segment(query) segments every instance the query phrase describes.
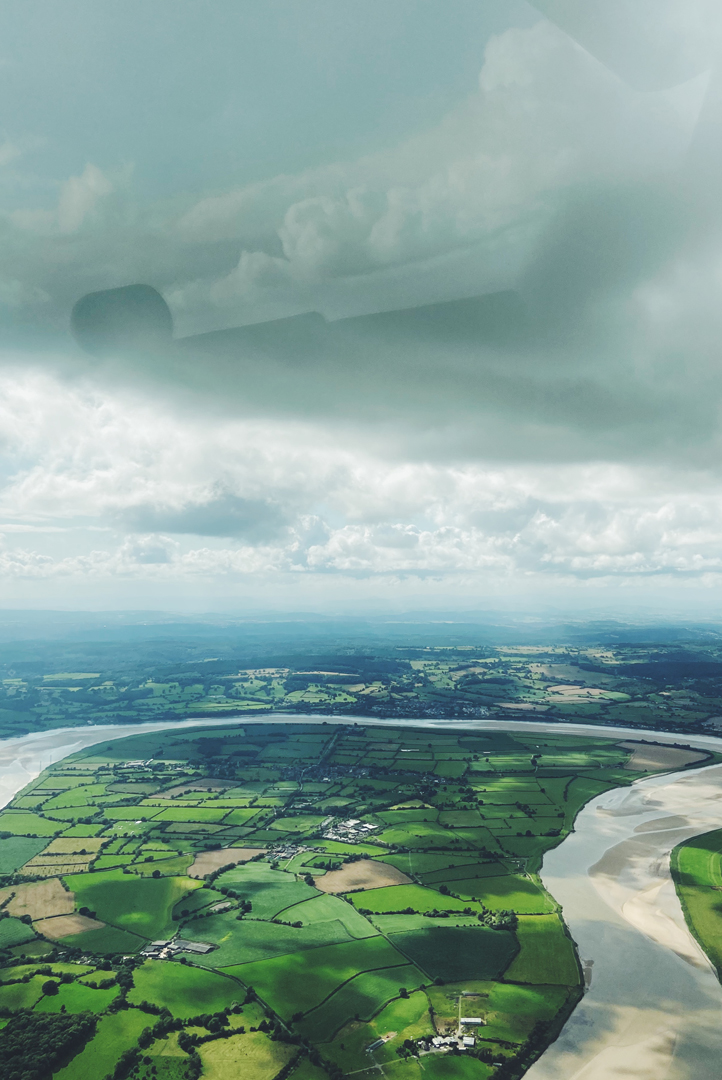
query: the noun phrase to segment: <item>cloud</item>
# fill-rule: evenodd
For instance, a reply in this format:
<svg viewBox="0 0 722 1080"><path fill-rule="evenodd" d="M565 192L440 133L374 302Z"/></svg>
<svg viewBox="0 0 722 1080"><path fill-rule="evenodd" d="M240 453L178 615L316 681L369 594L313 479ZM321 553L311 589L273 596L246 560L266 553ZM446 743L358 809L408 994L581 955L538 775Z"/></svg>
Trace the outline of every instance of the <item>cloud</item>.
<svg viewBox="0 0 722 1080"><path fill-rule="evenodd" d="M513 585L588 588L603 582L689 581L704 589L721 574L720 453L722 226L714 168L700 152L700 141L714 142L714 98L705 64L713 54L695 29L703 0L680 22L680 5L664 2L661 27L635 81L627 73L639 36L621 53L589 4L575 32L588 49L546 19L493 36L479 62L479 84L439 122L375 153L214 193L149 204L139 197L132 170L113 172L90 163L43 200L34 190L0 221L0 302L7 317L0 371L0 428L6 471L0 491L0 571L8 581L142 582L314 581L329 596L340 580L415 581L421 591L464 580L468 593ZM81 294L141 281L161 290L174 311L177 334L201 334L167 349L90 359L72 348L66 335L69 310ZM11 170L16 138L0 156Z"/></svg>
<svg viewBox="0 0 722 1080"><path fill-rule="evenodd" d="M312 424L289 426L272 421L207 418L150 405L141 395L107 396L45 376L19 372L0 382L0 430L7 462L16 462L2 489L0 508L0 574L4 581L73 581L78 596L92 595L99 583L205 582L284 581L301 578L318 581L317 604L321 606L353 580L415 581L417 601L442 582L451 590L464 580L469 597L504 587L578 589L602 583L693 582L701 592L722 581L722 477L718 471L607 463L557 465L482 461L444 464L390 457L348 433L333 433Z"/></svg>
<svg viewBox="0 0 722 1080"><path fill-rule="evenodd" d="M319 286L324 280L370 273L384 267L427 259L469 244L484 244L491 258L496 248L521 249L511 263L532 257L535 238L567 189L592 178L598 184L646 178L679 166L696 125L706 89L706 79L660 93L641 93L630 88L550 23L543 21L528 29L512 29L493 37L487 47L477 95L473 95L439 126L384 155L203 200L185 214L176 228L196 241L247 233L262 224L281 239L282 255L244 249L237 268L221 280L186 285L167 293L182 319L205 301L230 317L244 314L243 304L259 291L317 285L313 292L320 307L333 299ZM509 279L499 276L496 286L503 287Z"/></svg>
<svg viewBox="0 0 722 1080"><path fill-rule="evenodd" d="M144 280L161 289L173 308L178 334L283 316L300 317L251 332L208 335L161 356L121 356L100 366L75 357L100 387L145 386L149 397L175 398L206 412L372 427L395 453L436 459L510 457L533 460L698 458L720 439L714 400L722 387L713 347L717 302L674 293L674 266L684 261L687 281L708 262L711 238L720 235L716 200L702 200L685 162L707 87L704 72L685 84L646 92L631 87L547 20L491 37L481 65L478 88L434 126L376 154L266 181L198 200L145 207L133 203L132 174L109 177L92 165L62 187L55 210L19 211L5 221L7 242L0 256L0 297L7 304L9 334L66 333L69 308L83 292ZM337 318L483 294L489 298L466 306L364 322ZM691 324L683 377L675 376L664 342L670 307L679 307L679 338ZM670 300L666 311L650 299L664 293ZM157 504L178 511L181 504L160 500Z"/></svg>
<svg viewBox="0 0 722 1080"><path fill-rule="evenodd" d="M194 502L178 507L171 507L154 504L135 504L124 512L121 519L127 528L140 532L148 530L200 536L236 537L252 541L266 540L276 535L286 523L286 516L280 508L267 500L245 498L226 492L221 492L203 502Z"/></svg>
<svg viewBox="0 0 722 1080"><path fill-rule="evenodd" d="M75 233L95 215L103 200L115 190L112 183L97 166L88 163L81 175L71 177L61 186L56 210L15 210L10 215L9 221L19 229L41 234L56 233L63 236Z"/></svg>

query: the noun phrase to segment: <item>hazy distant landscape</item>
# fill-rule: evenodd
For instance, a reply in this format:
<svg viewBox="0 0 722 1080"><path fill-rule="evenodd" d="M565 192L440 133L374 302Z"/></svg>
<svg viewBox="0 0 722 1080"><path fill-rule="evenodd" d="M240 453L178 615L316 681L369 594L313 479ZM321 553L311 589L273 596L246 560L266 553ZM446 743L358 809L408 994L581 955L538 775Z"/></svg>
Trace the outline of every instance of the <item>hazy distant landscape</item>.
<svg viewBox="0 0 722 1080"><path fill-rule="evenodd" d="M57 630L53 639L21 639L33 630L30 618L0 619L0 633L15 632L15 640L0 644L0 733L4 737L69 725L118 723L285 712L384 718L537 718L710 734L722 728L722 625L649 626L624 624L515 624L510 618L503 624L456 621L322 619L311 616L259 622L210 619L203 623L177 619L55 615L49 621Z"/></svg>

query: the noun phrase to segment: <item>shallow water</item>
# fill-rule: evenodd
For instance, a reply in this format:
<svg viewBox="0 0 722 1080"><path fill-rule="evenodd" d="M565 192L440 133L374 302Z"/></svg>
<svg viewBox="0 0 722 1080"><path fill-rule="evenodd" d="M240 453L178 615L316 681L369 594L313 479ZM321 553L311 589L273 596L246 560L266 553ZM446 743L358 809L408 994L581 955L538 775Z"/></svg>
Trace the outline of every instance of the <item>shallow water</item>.
<svg viewBox="0 0 722 1080"><path fill-rule="evenodd" d="M564 915L591 978L590 988L557 1040L527 1074L530 1080L718 1080L722 1073L722 989L705 957L687 930L669 873L669 851L684 838L722 826L722 765L640 781L596 798L581 811L572 834L545 858L542 874L545 885L563 906ZM247 717L63 729L0 741L0 807L48 765L92 744L151 731L215 725L308 722L349 723L347 718L269 715L253 720ZM363 722L443 729L478 729L600 736L599 726L518 722L405 720ZM668 742L681 741L700 748L722 750L722 740L711 737L687 737L619 728L604 728L604 735Z"/></svg>
<svg viewBox="0 0 722 1080"><path fill-rule="evenodd" d="M718 1080L722 1073L722 989L708 961L688 931L669 871L669 853L681 840L722 825L722 766L713 766L696 772L651 779L597 797L578 815L575 832L545 858L542 877L547 888L562 905L564 917L591 976L591 986L557 1041L526 1074L533 1080Z"/></svg>

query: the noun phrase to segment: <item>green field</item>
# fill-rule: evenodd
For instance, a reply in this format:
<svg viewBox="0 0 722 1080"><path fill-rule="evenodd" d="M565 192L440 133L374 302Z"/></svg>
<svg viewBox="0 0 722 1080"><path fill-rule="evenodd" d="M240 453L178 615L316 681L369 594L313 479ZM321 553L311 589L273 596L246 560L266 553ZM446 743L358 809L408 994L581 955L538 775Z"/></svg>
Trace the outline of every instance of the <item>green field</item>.
<svg viewBox="0 0 722 1080"><path fill-rule="evenodd" d="M103 1077L112 1072L122 1052L127 1048L134 1045L139 1034L148 1024L148 1016L138 1010L130 1009L111 1015L106 1015L99 1020L96 1035L70 1063L54 1075L54 1080L88 1080Z"/></svg>
<svg viewBox="0 0 722 1080"><path fill-rule="evenodd" d="M365 908L375 913L401 912L408 908L420 913L437 909L457 909L469 906L476 910L480 910L480 905L457 900L450 896L443 895L434 889L415 885L398 885L369 890L360 895L350 896L356 906Z"/></svg>
<svg viewBox="0 0 722 1080"><path fill-rule="evenodd" d="M46 847L47 843L46 839L35 839L23 836L11 836L0 840L0 876L10 874L29 861Z"/></svg>
<svg viewBox="0 0 722 1080"><path fill-rule="evenodd" d="M490 910L513 910L520 914L542 914L556 911L555 902L530 879L509 875L448 881L448 889L465 900L476 897Z"/></svg>
<svg viewBox="0 0 722 1080"><path fill-rule="evenodd" d="M200 881L184 877L140 878L112 870L74 875L64 878L66 885L76 895L76 907L85 906L96 912L99 919L116 927L150 939L169 937L177 929L172 917L173 907L187 894L202 886Z"/></svg>
<svg viewBox="0 0 722 1080"><path fill-rule="evenodd" d="M336 896L325 894L320 894L284 911L283 918L291 922L300 921L305 926L311 927L334 923L341 923L350 938L363 938L372 936L377 932L372 923L355 910L353 906Z"/></svg>
<svg viewBox="0 0 722 1080"><path fill-rule="evenodd" d="M328 1030L320 1033L319 1040L322 1044L322 1052L350 1072L363 1057L366 1047L382 1036L394 1031L399 1033L374 1052L373 1060L384 1063L399 1061L396 1051L405 1038L415 1038L435 1034L429 1011L429 999L423 991L409 993L408 999L396 997L375 1014L368 1022L349 1021L338 1033L332 1041L328 1041ZM360 976L364 980L370 976ZM349 987L359 980L354 980Z"/></svg>
<svg viewBox="0 0 722 1080"><path fill-rule="evenodd" d="M512 982L571 986L579 984L579 968L572 941L566 934L560 916L551 915L521 916L516 933L520 944L520 952L505 973L505 980Z"/></svg>
<svg viewBox="0 0 722 1080"><path fill-rule="evenodd" d="M57 994L42 997L35 1007L35 1012L60 1012L77 1013L85 1011L96 1013L103 1012L117 995L119 991L118 986L103 990L91 988L79 982L74 982L67 985L61 985Z"/></svg>
<svg viewBox="0 0 722 1080"><path fill-rule="evenodd" d="M483 1034L485 1038L522 1044L529 1035L536 1022L552 1020L565 1003L568 991L566 987L546 985L542 987L507 984L499 982L487 983L486 992L489 996L483 1001L482 1010L486 1023Z"/></svg>
<svg viewBox="0 0 722 1080"><path fill-rule="evenodd" d="M0 831L5 831L14 835L32 837L46 837L51 836L56 832L62 831L61 825L56 821L46 818L34 813L27 813L19 811L11 811L0 814Z"/></svg>
<svg viewBox="0 0 722 1080"><path fill-rule="evenodd" d="M344 984L329 998L310 1012L298 1026L301 1035L314 1041L324 1041L355 1017L368 1020L381 1010L388 1001L397 997L402 986L407 991L416 989L424 980L423 974L413 963L360 974Z"/></svg>
<svg viewBox="0 0 722 1080"><path fill-rule="evenodd" d="M283 1017L289 1017L298 1011L307 1012L328 997L342 984L362 972L396 966L408 966L408 961L383 937L378 937L295 953L258 963L243 964L229 970L229 974L237 976L247 985L251 985L268 1004Z"/></svg>
<svg viewBox="0 0 722 1080"><path fill-rule="evenodd" d="M195 1015L199 1012L216 1012L235 1002L243 1000L245 991L235 980L203 969L166 961L150 960L134 971L134 987L128 994L128 1001L137 1005L143 1000L147 1000L161 1007L167 1007L174 1016L186 1017Z"/></svg>
<svg viewBox="0 0 722 1080"><path fill-rule="evenodd" d="M686 919L690 929L716 969L718 977L722 978L722 876L722 830L717 830L692 838L675 848L671 857L671 867L674 881Z"/></svg>
<svg viewBox="0 0 722 1080"><path fill-rule="evenodd" d="M19 919L11 917L0 919L0 949L4 949L30 941L36 937L32 927L23 922Z"/></svg>
<svg viewBox="0 0 722 1080"><path fill-rule="evenodd" d="M318 890L299 881L293 875L280 870L272 870L267 863L255 863L244 866L240 866L223 874L216 882L216 887L228 886L253 904L252 913L255 918L271 919L282 910L302 901L318 895Z"/></svg>
<svg viewBox="0 0 722 1080"><path fill-rule="evenodd" d="M186 924L183 929L185 939L205 942L219 946L213 952L204 956L193 956L194 962L206 966L224 969L235 965L347 941L352 937L340 921L323 922L299 928L246 918L239 922L233 912L201 919Z"/></svg>
<svg viewBox="0 0 722 1080"><path fill-rule="evenodd" d="M45 976L35 975L27 982L0 985L0 1008L13 1009L11 1010L30 1008L42 997L42 986L46 980Z"/></svg>
<svg viewBox="0 0 722 1080"><path fill-rule="evenodd" d="M390 935L390 940L413 962L417 964L432 980L439 977L447 981L457 981L465 979L487 979L500 976L508 966L519 949L514 934L507 932L478 927L438 927Z"/></svg>
<svg viewBox="0 0 722 1080"><path fill-rule="evenodd" d="M236 1077L242 1077L246 1080L272 1080L297 1052L297 1048L284 1043L273 1042L261 1033L248 1033L206 1044L200 1050L204 1080L232 1080Z"/></svg>
<svg viewBox="0 0 722 1080"><path fill-rule="evenodd" d="M79 948L85 953L98 954L129 953L135 952L147 944L147 940L136 935L109 925L105 927L67 936L62 939L62 945Z"/></svg>

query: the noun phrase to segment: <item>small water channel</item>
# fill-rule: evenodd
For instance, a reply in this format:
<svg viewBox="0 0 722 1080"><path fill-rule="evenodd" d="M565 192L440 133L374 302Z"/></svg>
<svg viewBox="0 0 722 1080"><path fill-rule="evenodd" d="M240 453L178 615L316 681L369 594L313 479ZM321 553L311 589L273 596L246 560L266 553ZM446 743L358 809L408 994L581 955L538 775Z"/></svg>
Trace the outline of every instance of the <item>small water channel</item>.
<svg viewBox="0 0 722 1080"><path fill-rule="evenodd" d="M688 932L669 873L669 851L683 839L722 825L722 764L698 770L645 779L595 798L579 814L574 832L545 858L542 875L545 885L563 906L564 917L578 946L589 980L588 990L558 1039L527 1074L530 1080L718 1080L722 1074L722 989L705 957ZM101 742L145 732L214 725L309 722L348 723L347 718L278 715L271 717L225 719L62 729L0 741L0 807L47 766L81 749ZM533 722L461 722L410 720L390 723L440 730L475 729L600 736L598 726ZM674 743L681 737L620 728L604 728L604 735ZM722 750L722 740L711 737L683 737L685 743L699 748Z"/></svg>

